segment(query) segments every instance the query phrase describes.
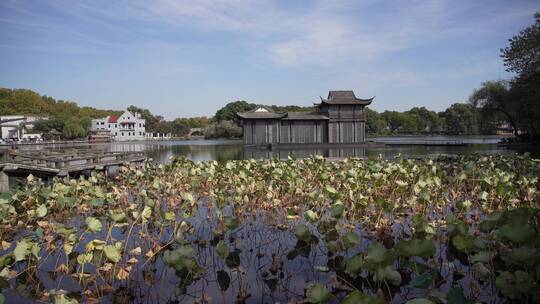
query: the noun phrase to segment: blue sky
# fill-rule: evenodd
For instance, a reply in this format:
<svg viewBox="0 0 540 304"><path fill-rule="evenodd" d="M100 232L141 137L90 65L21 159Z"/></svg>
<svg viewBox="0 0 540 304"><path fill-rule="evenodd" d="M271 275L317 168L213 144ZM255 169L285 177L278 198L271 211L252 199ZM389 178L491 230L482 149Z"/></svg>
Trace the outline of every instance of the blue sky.
<svg viewBox="0 0 540 304"><path fill-rule="evenodd" d="M122 109L133 104L169 118L209 115L228 102L241 99L256 103L309 105L331 89L353 89L358 97L377 96L371 107L376 110L406 110L416 105L439 111L453 103L465 101L481 81L511 77L505 70L499 55L499 49L506 46L508 39L533 22L533 14L540 9L540 1L478 0L403 1L397 0L276 1L264 0L210 0L43 1L1 0L0 8L0 86L12 88L30 88L40 93L100 108Z"/></svg>

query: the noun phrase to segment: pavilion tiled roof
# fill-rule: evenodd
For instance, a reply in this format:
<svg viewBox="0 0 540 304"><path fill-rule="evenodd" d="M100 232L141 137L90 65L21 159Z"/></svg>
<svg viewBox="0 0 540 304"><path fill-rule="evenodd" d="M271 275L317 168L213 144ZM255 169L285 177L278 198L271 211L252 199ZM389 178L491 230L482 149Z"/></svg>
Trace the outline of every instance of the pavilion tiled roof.
<svg viewBox="0 0 540 304"><path fill-rule="evenodd" d="M369 105L373 101L374 97L367 99L362 99L356 97L353 91L349 90L345 90L341 91L329 91L328 98L324 99L325 98L320 97L321 103L332 104L341 104L346 105L350 104L365 105Z"/></svg>
<svg viewBox="0 0 540 304"><path fill-rule="evenodd" d="M243 119L279 119L284 117L288 114L286 113L277 113L272 111L269 107L263 106L258 106L258 107L250 111L241 113L237 113L238 116Z"/></svg>
<svg viewBox="0 0 540 304"><path fill-rule="evenodd" d="M327 120L330 119L326 116L319 113L311 112L288 112L286 117L283 118L283 120Z"/></svg>
<svg viewBox="0 0 540 304"><path fill-rule="evenodd" d="M288 114L284 113L264 112L254 113L256 112L246 112L242 113L237 113L237 114L240 118L247 119L279 119L284 117Z"/></svg>

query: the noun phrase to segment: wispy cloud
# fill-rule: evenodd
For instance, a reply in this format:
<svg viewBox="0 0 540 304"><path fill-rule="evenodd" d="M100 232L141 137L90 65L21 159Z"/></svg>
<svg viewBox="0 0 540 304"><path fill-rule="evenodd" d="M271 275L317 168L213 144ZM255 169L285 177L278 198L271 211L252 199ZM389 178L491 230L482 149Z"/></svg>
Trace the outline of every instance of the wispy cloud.
<svg viewBox="0 0 540 304"><path fill-rule="evenodd" d="M291 67L311 65L327 67L339 63L346 64L369 61L391 53L418 46L435 43L446 38L469 34L471 30L492 29L495 22L502 22L522 17L527 10L509 11L499 14L497 20L477 20L465 21L460 16L475 5L464 2L457 6L453 0L408 1L394 0L383 3L371 0L355 1L348 0L332 1L315 1L295 9L276 1L266 0L157 0L149 1L131 0L118 2L100 1L57 1L48 3L54 8L82 22L86 22L115 33L113 41L94 36L91 30L84 32L66 29L79 38L86 38L90 43L114 46L137 45L141 35L147 35L152 41L152 30L142 31L140 27L132 28L131 22L146 22L149 28L163 26L175 28L179 31L186 29L204 32L220 32L244 35L250 40L257 53L264 54L269 61L279 66ZM55 28L46 20L40 25L44 28ZM25 22L25 26L40 27L39 23ZM383 9L373 15L374 7L382 5ZM6 2L11 6L17 6L12 2ZM19 22L12 20L4 20L3 22Z"/></svg>

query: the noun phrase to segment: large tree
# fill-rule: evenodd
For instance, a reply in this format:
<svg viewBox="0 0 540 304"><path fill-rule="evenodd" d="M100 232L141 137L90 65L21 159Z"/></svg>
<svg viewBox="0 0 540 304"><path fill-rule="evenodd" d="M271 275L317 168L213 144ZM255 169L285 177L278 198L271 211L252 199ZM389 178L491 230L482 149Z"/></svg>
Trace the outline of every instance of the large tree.
<svg viewBox="0 0 540 304"><path fill-rule="evenodd" d="M424 107L415 107L410 110L405 112L413 117L410 117L414 120L414 124L417 128L416 133L429 133L436 132L440 131L441 125L440 119L437 113L429 110Z"/></svg>
<svg viewBox="0 0 540 304"><path fill-rule="evenodd" d="M366 133L371 134L379 134L385 132L385 131L387 124L382 115L375 111L376 110L372 110L369 108L365 108L366 116Z"/></svg>
<svg viewBox="0 0 540 304"><path fill-rule="evenodd" d="M479 133L479 116L476 109L472 105L463 103L454 103L440 115L444 120L444 128L447 133L453 135L470 135Z"/></svg>
<svg viewBox="0 0 540 304"><path fill-rule="evenodd" d="M510 44L505 48L501 50L501 56L508 71L515 73L516 77L512 80L510 92L517 114L517 125L533 137L540 138L540 13L535 14L535 23L521 31L520 33L509 40Z"/></svg>
<svg viewBox="0 0 540 304"><path fill-rule="evenodd" d="M217 111L214 117L215 120L219 122L227 120L230 121L238 121L236 113L240 112L244 112L252 110L256 107L256 104L245 102L247 101L234 101L236 102L231 102L226 105Z"/></svg>
<svg viewBox="0 0 540 304"><path fill-rule="evenodd" d="M482 83L481 88L475 89L469 99L469 103L474 107L480 110L483 120L491 120L499 114L502 114L512 127L516 136L518 135L518 127L517 123L518 117L518 108L516 105L516 99L510 94L510 83L506 81L501 80L497 81L489 81Z"/></svg>

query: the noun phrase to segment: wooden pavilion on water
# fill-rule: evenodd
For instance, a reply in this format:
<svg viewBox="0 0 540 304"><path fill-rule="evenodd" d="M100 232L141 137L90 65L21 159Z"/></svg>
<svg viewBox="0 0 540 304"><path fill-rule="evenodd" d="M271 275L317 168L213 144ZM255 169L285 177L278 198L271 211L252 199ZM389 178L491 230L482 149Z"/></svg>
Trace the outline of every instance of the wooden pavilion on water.
<svg viewBox="0 0 540 304"><path fill-rule="evenodd" d="M321 97L320 103L314 103L316 109L312 112L293 112L277 113L266 107L260 106L251 111L237 114L243 122L244 134L244 145L284 144L352 144L365 142L365 134L366 114L364 108L372 102L374 97L369 99L361 99L356 97L353 91L330 91L326 99Z"/></svg>

